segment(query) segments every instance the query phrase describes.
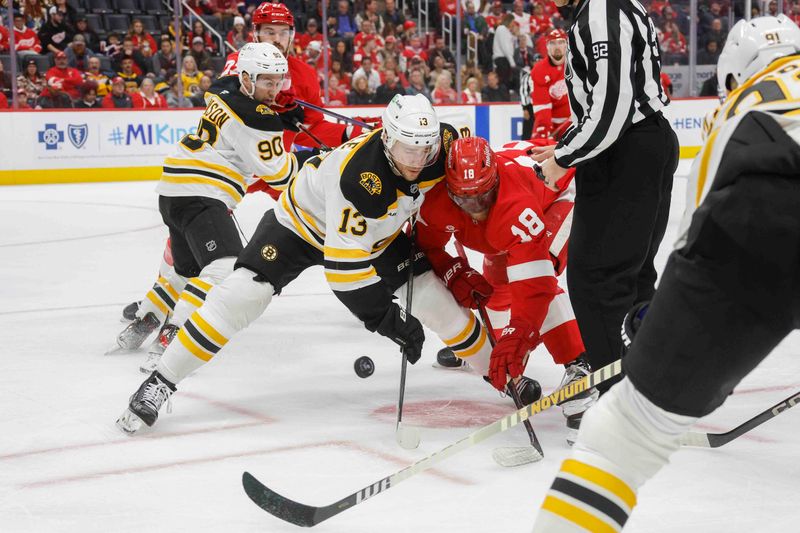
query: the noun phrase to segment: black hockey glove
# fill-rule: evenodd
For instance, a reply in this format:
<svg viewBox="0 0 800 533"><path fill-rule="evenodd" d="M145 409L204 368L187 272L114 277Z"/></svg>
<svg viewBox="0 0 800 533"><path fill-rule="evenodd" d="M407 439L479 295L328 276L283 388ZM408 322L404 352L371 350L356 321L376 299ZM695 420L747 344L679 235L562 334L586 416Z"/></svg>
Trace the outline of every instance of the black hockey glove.
<svg viewBox="0 0 800 533"><path fill-rule="evenodd" d="M425 337L422 325L416 318L401 308L397 304L392 303L375 331L392 340L404 349L409 363L414 364L420 359L423 345Z"/></svg>
<svg viewBox="0 0 800 533"><path fill-rule="evenodd" d="M276 110L283 124L285 129L297 132L300 130L296 123L302 124L304 120L304 111L302 107L296 105L292 108L278 109Z"/></svg>
<svg viewBox="0 0 800 533"><path fill-rule="evenodd" d="M633 306L628 312L624 318L621 330L621 334L623 343L622 352L622 356L626 355L640 327L649 307L650 301L644 301Z"/></svg>

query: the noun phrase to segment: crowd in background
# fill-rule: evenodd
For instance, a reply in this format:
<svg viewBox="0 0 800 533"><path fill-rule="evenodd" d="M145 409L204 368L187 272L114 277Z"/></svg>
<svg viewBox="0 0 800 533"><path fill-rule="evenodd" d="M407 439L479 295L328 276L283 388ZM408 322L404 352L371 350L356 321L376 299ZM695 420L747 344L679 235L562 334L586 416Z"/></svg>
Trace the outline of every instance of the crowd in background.
<svg viewBox="0 0 800 533"><path fill-rule="evenodd" d="M165 3L154 17L146 0L129 0L123 5L136 7L122 18L130 23L126 31L106 31L97 13L98 0L16 0L12 2L16 52L19 59L18 94L22 108L179 108L203 106L203 94L224 67L225 55L251 39L250 15L260 2L251 0L188 0L193 14L184 13L185 20L191 23L191 31L181 31L178 45ZM329 105L386 104L396 94L423 94L435 104L517 101L520 75L546 54L544 37L551 29L568 27L570 10L558 10L550 0L522 1L462 0L463 55L468 39L474 39L478 59L464 62L460 72L456 72L456 52L446 44L439 27L442 14L456 15L457 1L443 0L431 4L431 22L437 24L424 34L417 26L416 2L405 1L402 11L393 0L332 0L325 16L330 47L327 59ZM656 23L664 66L688 64L687 36L690 28L688 2L644 1ZM293 53L317 69L322 88L324 72L321 1L283 1L296 17ZM730 0L701 0L699 4L697 64L715 64L726 38L733 7ZM7 60L0 64L0 107L12 94ZM9 31L0 26L0 54L10 54ZM800 23L800 2L787 2L784 11ZM107 0L108 12L123 11L118 0ZM777 2L773 0L765 4L765 14L777 14ZM176 46L180 46L181 62L180 75L176 63ZM753 16L761 14L760 3L753 2ZM213 36L202 19L224 39ZM0 11L7 18L7 0ZM462 93L455 91L460 77Z"/></svg>

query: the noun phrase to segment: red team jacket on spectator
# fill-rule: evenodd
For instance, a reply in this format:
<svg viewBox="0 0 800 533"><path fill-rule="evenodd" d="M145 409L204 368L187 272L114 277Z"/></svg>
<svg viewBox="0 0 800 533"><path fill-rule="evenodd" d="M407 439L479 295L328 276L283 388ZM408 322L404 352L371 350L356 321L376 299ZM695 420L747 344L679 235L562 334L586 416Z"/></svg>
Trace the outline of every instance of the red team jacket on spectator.
<svg viewBox="0 0 800 533"><path fill-rule="evenodd" d="M10 50L10 46L9 33L6 27L0 23L0 52L4 53Z"/></svg>
<svg viewBox="0 0 800 533"><path fill-rule="evenodd" d="M167 104L163 95L156 93L151 101L140 91L131 94L131 100L134 109L167 109Z"/></svg>
<svg viewBox="0 0 800 533"><path fill-rule="evenodd" d="M495 286L508 283L511 294L511 314L513 318L523 320L532 331L539 332L553 297L560 292L555 274L563 269L560 258L551 254L551 247L564 219L557 216L548 222L545 213L559 199L559 194L548 189L536 177L532 168L533 162L527 152L534 144L527 142L516 142L505 145L497 154L498 171L500 177L496 201L485 222L476 222L450 199L444 182L440 182L427 194L421 209L417 233L420 249L425 252L437 274L441 276L450 265L451 256L443 249L452 235L465 246L490 256L506 254L507 263L507 279L498 279L499 276L487 276L487 280ZM574 176L573 168L558 183L564 191ZM535 144L548 144L552 141L543 141ZM572 202L564 202L571 210Z"/></svg>
<svg viewBox="0 0 800 533"><path fill-rule="evenodd" d="M533 91L531 97L534 115L534 131L537 137L544 136L549 136L551 132L561 124L570 118L570 111L567 84L564 79L564 64L556 66L552 64L547 56L546 56L534 65L531 75L533 86Z"/></svg>
<svg viewBox="0 0 800 533"><path fill-rule="evenodd" d="M38 36L34 30L25 26L22 31L15 28L14 27L16 52L19 52L29 50L37 53L41 53L42 49Z"/></svg>
<svg viewBox="0 0 800 533"><path fill-rule="evenodd" d="M83 78L81 72L74 68L70 67L62 69L54 66L47 71L45 76L49 83L51 79L61 80L61 87L74 101L80 97L80 87L83 82Z"/></svg>

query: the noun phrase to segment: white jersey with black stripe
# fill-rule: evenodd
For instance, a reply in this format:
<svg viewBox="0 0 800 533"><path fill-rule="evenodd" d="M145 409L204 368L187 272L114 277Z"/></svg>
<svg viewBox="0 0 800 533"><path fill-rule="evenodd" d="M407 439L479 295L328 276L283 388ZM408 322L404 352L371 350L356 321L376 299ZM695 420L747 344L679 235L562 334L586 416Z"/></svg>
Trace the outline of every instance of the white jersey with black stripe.
<svg viewBox="0 0 800 533"><path fill-rule="evenodd" d="M258 179L263 179L278 190L285 189L289 181L298 172L298 164L294 154L286 151L283 145L283 125L279 117L267 106L254 101L238 91L238 80L233 86L229 79L226 86L212 88L206 95L207 106L200 120L196 133L184 136L173 153L164 160L162 176L156 190L158 194L171 197L200 196L218 199L233 209L242 199L248 187Z"/></svg>

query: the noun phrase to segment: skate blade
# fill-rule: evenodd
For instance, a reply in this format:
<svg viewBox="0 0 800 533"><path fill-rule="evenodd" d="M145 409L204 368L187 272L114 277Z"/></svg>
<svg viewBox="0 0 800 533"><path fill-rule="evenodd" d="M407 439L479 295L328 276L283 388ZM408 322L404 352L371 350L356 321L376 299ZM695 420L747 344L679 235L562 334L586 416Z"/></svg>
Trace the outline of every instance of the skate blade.
<svg viewBox="0 0 800 533"><path fill-rule="evenodd" d="M465 363L457 367L441 365L437 362L432 363L432 367L445 370L452 370L456 371L458 370L465 371L469 371L470 367L468 363Z"/></svg>
<svg viewBox="0 0 800 533"><path fill-rule="evenodd" d="M541 461L544 457L535 448L530 446L526 447L500 447L493 449L492 456L496 463L504 467L514 467Z"/></svg>
<svg viewBox="0 0 800 533"><path fill-rule="evenodd" d="M116 420L116 425L124 434L132 435L141 429L145 422L129 409L126 409L124 413Z"/></svg>
<svg viewBox="0 0 800 533"><path fill-rule="evenodd" d="M104 351L104 355L114 355L114 354L130 352L131 351L127 349L122 347L115 343L115 344L110 347L105 353Z"/></svg>

